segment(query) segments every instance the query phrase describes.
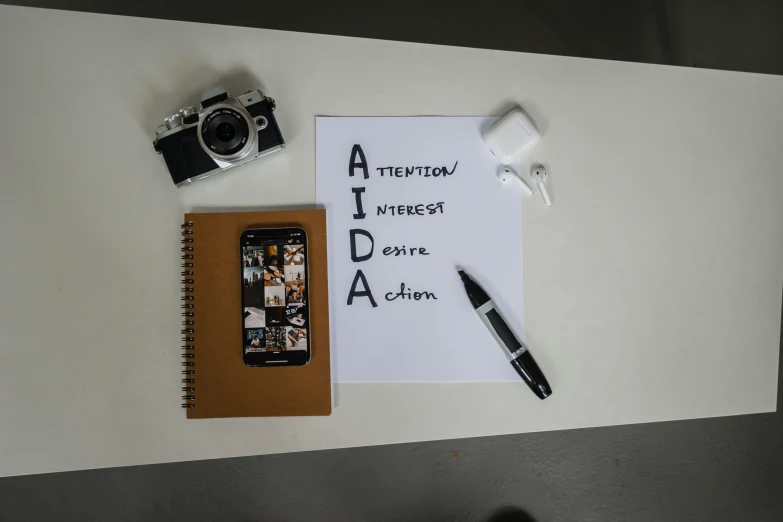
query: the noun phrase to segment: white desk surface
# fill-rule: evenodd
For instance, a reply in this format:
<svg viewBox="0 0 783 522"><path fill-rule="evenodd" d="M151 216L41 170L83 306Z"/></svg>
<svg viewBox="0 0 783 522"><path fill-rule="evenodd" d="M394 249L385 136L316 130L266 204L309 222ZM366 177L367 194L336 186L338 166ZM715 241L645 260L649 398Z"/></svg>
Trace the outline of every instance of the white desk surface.
<svg viewBox="0 0 783 522"><path fill-rule="evenodd" d="M775 411L783 273L783 78L779 77L400 43L0 6L0 333L0 476L43 472L761 412ZM534 198L523 202L526 338L554 388L554 395L542 403L520 384L357 384L336 386L336 410L330 418L231 419L187 421L180 407L178 234L183 211L310 204L314 202L314 115L498 115L520 101L543 130L544 138L530 158L550 167L551 210ZM288 143L287 151L184 190L175 189L151 143L154 129L171 110L197 101L202 88L218 82L235 91L258 82L278 101L277 116Z"/></svg>

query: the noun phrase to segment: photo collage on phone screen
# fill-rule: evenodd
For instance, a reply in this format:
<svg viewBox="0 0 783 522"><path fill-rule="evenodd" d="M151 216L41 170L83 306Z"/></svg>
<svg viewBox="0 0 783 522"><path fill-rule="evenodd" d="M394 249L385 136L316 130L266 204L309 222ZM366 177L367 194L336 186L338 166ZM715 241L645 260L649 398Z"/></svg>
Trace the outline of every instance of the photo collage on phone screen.
<svg viewBox="0 0 783 522"><path fill-rule="evenodd" d="M252 246L244 247L242 255L245 353L254 352L277 352L308 349L307 301L305 249L303 245L279 244L280 245Z"/></svg>

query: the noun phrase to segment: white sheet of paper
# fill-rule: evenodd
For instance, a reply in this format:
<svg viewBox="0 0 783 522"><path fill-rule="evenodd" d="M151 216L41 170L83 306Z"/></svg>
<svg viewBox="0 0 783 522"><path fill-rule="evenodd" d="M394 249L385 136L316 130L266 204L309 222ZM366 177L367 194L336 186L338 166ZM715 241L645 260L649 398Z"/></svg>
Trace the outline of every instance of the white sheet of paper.
<svg viewBox="0 0 783 522"><path fill-rule="evenodd" d="M316 199L327 209L332 349L335 382L474 381L519 381L501 349L472 309L456 270L461 267L479 282L499 306L513 330L523 338L523 320L521 207L523 195L518 185L503 186L496 175L500 164L482 142L481 132L497 118L461 117L318 117L316 125ZM358 270L362 271L377 307L372 305L368 296L355 296L351 305L347 304ZM348 175L354 148L358 143L365 157L368 176L365 180L363 168L354 166L352 176ZM357 258L372 252L370 259L353 262L350 230L359 228L369 233L373 240L357 233L355 244ZM358 218L355 188L365 188L361 195L363 218ZM362 291L365 285L359 280L355 290ZM416 300L416 292L429 293ZM363 161L357 152L354 162Z"/></svg>

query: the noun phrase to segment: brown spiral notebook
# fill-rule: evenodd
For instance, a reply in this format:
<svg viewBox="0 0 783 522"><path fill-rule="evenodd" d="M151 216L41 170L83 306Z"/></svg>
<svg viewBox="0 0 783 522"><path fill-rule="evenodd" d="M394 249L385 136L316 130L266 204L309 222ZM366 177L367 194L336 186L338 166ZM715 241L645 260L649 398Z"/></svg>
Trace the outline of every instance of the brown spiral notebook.
<svg viewBox="0 0 783 522"><path fill-rule="evenodd" d="M189 213L184 216L182 253L184 294L182 299L183 331L183 354L182 379L183 399L188 418L330 415L332 407L331 388L327 267L326 218L325 210L300 210L296 211L208 213ZM311 353L310 362L303 366L253 368L244 365L242 353L243 340L240 235L248 228L298 226L305 229L308 239L308 272L310 324L308 333Z"/></svg>

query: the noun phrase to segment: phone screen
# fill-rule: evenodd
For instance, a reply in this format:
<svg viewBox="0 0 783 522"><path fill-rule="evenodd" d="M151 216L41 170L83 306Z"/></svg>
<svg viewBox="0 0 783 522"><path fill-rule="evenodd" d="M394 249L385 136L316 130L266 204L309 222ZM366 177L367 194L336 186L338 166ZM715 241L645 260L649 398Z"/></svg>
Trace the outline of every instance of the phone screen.
<svg viewBox="0 0 783 522"><path fill-rule="evenodd" d="M307 243L305 231L300 228L282 228L278 229L256 229L244 231L240 241L241 279L243 314L243 360L248 366L285 365L304 365L310 360L307 260Z"/></svg>

